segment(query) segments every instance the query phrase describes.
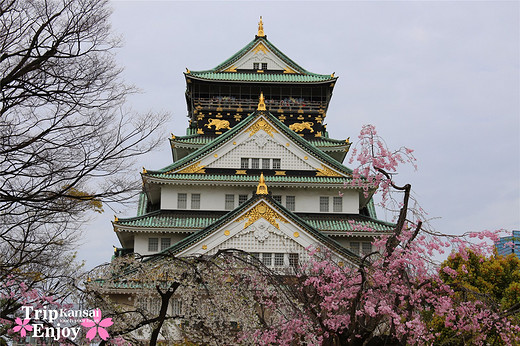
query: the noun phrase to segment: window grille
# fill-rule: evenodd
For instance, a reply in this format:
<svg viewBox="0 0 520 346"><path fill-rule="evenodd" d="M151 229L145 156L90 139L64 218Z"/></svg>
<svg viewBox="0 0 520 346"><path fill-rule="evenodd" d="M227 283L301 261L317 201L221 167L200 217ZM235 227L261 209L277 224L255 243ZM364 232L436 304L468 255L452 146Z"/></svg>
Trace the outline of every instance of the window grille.
<svg viewBox="0 0 520 346"><path fill-rule="evenodd" d="M266 266L271 266L272 264L272 253L263 253L262 256L262 263Z"/></svg>
<svg viewBox="0 0 520 346"><path fill-rule="evenodd" d="M284 266L284 254L282 253L275 253L274 260L274 265L277 266Z"/></svg>
<svg viewBox="0 0 520 346"><path fill-rule="evenodd" d="M191 209L200 209L200 206L201 198L200 194L191 194Z"/></svg>
<svg viewBox="0 0 520 346"><path fill-rule="evenodd" d="M172 298L171 302L172 314L174 316L178 316L182 315L182 301L178 298Z"/></svg>
<svg viewBox="0 0 520 346"><path fill-rule="evenodd" d="M260 159L258 158L252 158L251 161L251 168L254 169L259 169L260 167Z"/></svg>
<svg viewBox="0 0 520 346"><path fill-rule="evenodd" d="M251 253L251 255L254 259L259 260L260 260L260 253ZM253 263L256 261L252 261Z"/></svg>
<svg viewBox="0 0 520 346"><path fill-rule="evenodd" d="M350 242L350 247L351 251L355 253L355 254L359 254L360 248L360 243L358 242Z"/></svg>
<svg viewBox="0 0 520 346"><path fill-rule="evenodd" d="M267 63L262 63L262 70L267 70Z"/></svg>
<svg viewBox="0 0 520 346"><path fill-rule="evenodd" d="M249 158L241 158L241 169L248 169L249 167Z"/></svg>
<svg viewBox="0 0 520 346"><path fill-rule="evenodd" d="M282 196L280 195L273 195L272 198L276 201L281 204L282 202Z"/></svg>
<svg viewBox="0 0 520 346"><path fill-rule="evenodd" d="M365 255L372 253L372 244L369 242L363 242L362 245L362 254Z"/></svg>
<svg viewBox="0 0 520 346"><path fill-rule="evenodd" d="M234 202L235 196L232 194L226 194L225 197L225 209L228 210L233 210L234 208Z"/></svg>
<svg viewBox="0 0 520 346"><path fill-rule="evenodd" d="M333 212L342 212L342 204L343 198L341 197L333 197Z"/></svg>
<svg viewBox="0 0 520 346"><path fill-rule="evenodd" d="M149 238L148 247L148 251L151 252L157 252L158 250L158 238Z"/></svg>
<svg viewBox="0 0 520 346"><path fill-rule="evenodd" d="M270 159L268 159L264 158L263 160L262 158L262 169L270 169Z"/></svg>
<svg viewBox="0 0 520 346"><path fill-rule="evenodd" d="M296 267L298 266L299 258L299 254L297 253L290 253L289 256L289 265L292 267Z"/></svg>
<svg viewBox="0 0 520 346"><path fill-rule="evenodd" d="M178 209L186 209L187 207L187 194L185 193L178 193Z"/></svg>
<svg viewBox="0 0 520 346"><path fill-rule="evenodd" d="M329 197L320 196L320 212L329 212Z"/></svg>
<svg viewBox="0 0 520 346"><path fill-rule="evenodd" d="M244 203L248 200L248 195L239 195L239 197L238 201L239 205L243 204Z"/></svg>
<svg viewBox="0 0 520 346"><path fill-rule="evenodd" d="M286 208L290 211L295 211L295 196L286 196Z"/></svg>
<svg viewBox="0 0 520 346"><path fill-rule="evenodd" d="M258 70L259 68L259 63L253 63L253 69Z"/></svg>
<svg viewBox="0 0 520 346"><path fill-rule="evenodd" d="M273 159L273 169L281 169L281 160L279 159Z"/></svg>
<svg viewBox="0 0 520 346"><path fill-rule="evenodd" d="M161 238L161 251L165 250L171 246L171 238Z"/></svg>

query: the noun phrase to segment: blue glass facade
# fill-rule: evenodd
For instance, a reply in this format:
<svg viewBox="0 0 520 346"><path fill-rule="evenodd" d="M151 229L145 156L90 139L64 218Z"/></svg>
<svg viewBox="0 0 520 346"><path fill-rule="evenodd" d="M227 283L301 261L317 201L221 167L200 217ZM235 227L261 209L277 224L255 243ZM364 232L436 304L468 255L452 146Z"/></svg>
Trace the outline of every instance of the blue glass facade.
<svg viewBox="0 0 520 346"><path fill-rule="evenodd" d="M512 253L516 254L516 256L520 258L520 231L513 231L512 236L502 237L496 242L495 241L495 246L497 250L498 255L506 256Z"/></svg>

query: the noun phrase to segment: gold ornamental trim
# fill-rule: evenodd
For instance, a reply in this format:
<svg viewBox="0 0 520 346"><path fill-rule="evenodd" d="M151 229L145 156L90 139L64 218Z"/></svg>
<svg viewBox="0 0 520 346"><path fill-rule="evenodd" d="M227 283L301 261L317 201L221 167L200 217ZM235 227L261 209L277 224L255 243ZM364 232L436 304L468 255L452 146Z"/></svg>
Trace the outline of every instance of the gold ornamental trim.
<svg viewBox="0 0 520 346"><path fill-rule="evenodd" d="M236 170L236 173L234 174L239 175L245 175L247 174L247 170Z"/></svg>
<svg viewBox="0 0 520 346"><path fill-rule="evenodd" d="M283 73L286 73L293 74L297 72L295 71L289 67L287 65L284 69Z"/></svg>
<svg viewBox="0 0 520 346"><path fill-rule="evenodd" d="M284 223L289 223L286 219L264 202L262 201L252 209L236 220L235 222L239 222L243 220L248 219L244 226L244 229L255 222L259 219L262 218L268 221L272 225L278 229L280 228L278 223L276 219Z"/></svg>
<svg viewBox="0 0 520 346"><path fill-rule="evenodd" d="M263 119L258 119L258 120L246 130L250 132L250 137L260 130L264 131L272 137L273 137L273 133L279 133L272 125L265 120Z"/></svg>
<svg viewBox="0 0 520 346"><path fill-rule="evenodd" d="M325 166L322 163L321 165L321 169L319 168L317 168L316 176L320 176L337 177L341 177L342 175Z"/></svg>
<svg viewBox="0 0 520 346"><path fill-rule="evenodd" d="M187 174L191 173L204 174L206 173L204 168L205 166L206 165L201 165L201 161L195 163L190 166L185 168L178 172L176 173L183 174Z"/></svg>
<svg viewBox="0 0 520 346"><path fill-rule="evenodd" d="M262 16L260 16L260 20L258 24L258 31L257 36L260 37L265 37L265 34L263 29L263 25Z"/></svg>
<svg viewBox="0 0 520 346"><path fill-rule="evenodd" d="M290 129L296 132L301 132L305 129L311 130L310 131L311 133L314 132L313 128L311 127L315 124L312 122L303 122L299 123L294 123L290 125L289 126Z"/></svg>
<svg viewBox="0 0 520 346"><path fill-rule="evenodd" d="M222 72L235 72L236 74L237 70L236 66L233 65L231 66Z"/></svg>

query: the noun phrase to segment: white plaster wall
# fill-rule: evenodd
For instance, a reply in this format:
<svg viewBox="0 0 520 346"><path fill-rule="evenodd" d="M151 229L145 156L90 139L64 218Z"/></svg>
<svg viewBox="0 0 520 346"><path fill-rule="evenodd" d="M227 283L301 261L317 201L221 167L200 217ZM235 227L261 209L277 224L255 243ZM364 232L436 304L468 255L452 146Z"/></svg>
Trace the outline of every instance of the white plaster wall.
<svg viewBox="0 0 520 346"><path fill-rule="evenodd" d="M246 187L232 187L188 186L163 186L161 190L161 209L165 209L174 210L178 208L177 201L178 193L187 193L187 210L191 209L191 193L201 193L201 203L200 210L225 210L225 194L235 194L235 207L238 207L238 195L246 193L250 199L256 190L256 186ZM268 189L274 195L282 195L282 204L286 206L286 195L295 196L296 204L296 212L320 212L319 209L320 196L328 196L330 204L329 207L329 212L333 213L332 197L339 197L339 191L343 193L343 213L355 214L359 213L359 197L358 193L354 191L334 188L319 189L313 188L298 188L292 187L284 188L274 187Z"/></svg>
<svg viewBox="0 0 520 346"><path fill-rule="evenodd" d="M155 238L159 238L159 251L161 244L160 238L171 238L170 244L173 245L184 238L190 234L187 233L137 233L134 238L134 252L143 255L147 255L156 253L158 252L148 252L148 239L151 237Z"/></svg>

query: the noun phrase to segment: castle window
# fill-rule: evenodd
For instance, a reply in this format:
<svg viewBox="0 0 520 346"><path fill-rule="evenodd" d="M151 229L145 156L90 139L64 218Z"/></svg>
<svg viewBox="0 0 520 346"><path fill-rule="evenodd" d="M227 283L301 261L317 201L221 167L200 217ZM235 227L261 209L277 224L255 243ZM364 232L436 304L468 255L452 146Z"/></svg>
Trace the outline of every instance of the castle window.
<svg viewBox="0 0 520 346"><path fill-rule="evenodd" d="M248 195L239 195L239 197L238 201L239 205L243 204L244 203L248 200Z"/></svg>
<svg viewBox="0 0 520 346"><path fill-rule="evenodd" d="M274 170L282 168L281 167L281 159L273 159L273 168Z"/></svg>
<svg viewBox="0 0 520 346"><path fill-rule="evenodd" d="M258 158L252 158L251 161L251 168L254 169L259 169L260 167L260 159Z"/></svg>
<svg viewBox="0 0 520 346"><path fill-rule="evenodd" d="M163 251L170 247L171 245L171 238L161 238L161 251Z"/></svg>
<svg viewBox="0 0 520 346"><path fill-rule="evenodd" d="M267 63L262 63L262 70L267 70Z"/></svg>
<svg viewBox="0 0 520 346"><path fill-rule="evenodd" d="M277 266L284 266L284 254L282 253L275 253L274 260L274 265Z"/></svg>
<svg viewBox="0 0 520 346"><path fill-rule="evenodd" d="M329 212L329 197L323 196L321 196L320 199L320 203L319 208L320 206L320 212Z"/></svg>
<svg viewBox="0 0 520 346"><path fill-rule="evenodd" d="M333 197L333 212L342 212L342 204L343 198L341 197Z"/></svg>
<svg viewBox="0 0 520 346"><path fill-rule="evenodd" d="M249 158L241 158L241 169L248 169L249 167Z"/></svg>
<svg viewBox="0 0 520 346"><path fill-rule="evenodd" d="M158 250L158 245L159 239L157 238L149 238L148 241L148 251L151 252L157 252Z"/></svg>
<svg viewBox="0 0 520 346"><path fill-rule="evenodd" d="M253 63L253 69L258 70L259 68L259 63Z"/></svg>
<svg viewBox="0 0 520 346"><path fill-rule="evenodd" d="M272 262L272 253L263 253L262 256L262 263L266 266L271 266Z"/></svg>
<svg viewBox="0 0 520 346"><path fill-rule="evenodd" d="M178 298L172 298L171 302L172 314L172 315L177 316L183 315L182 314L182 301Z"/></svg>
<svg viewBox="0 0 520 346"><path fill-rule="evenodd" d="M360 248L360 243L358 242L350 242L350 250L356 254L360 255L359 254Z"/></svg>
<svg viewBox="0 0 520 346"><path fill-rule="evenodd" d="M262 159L262 169L270 169L270 159L264 159L266 158Z"/></svg>
<svg viewBox="0 0 520 346"><path fill-rule="evenodd" d="M296 267L298 266L299 258L299 254L297 253L290 253L289 256L289 265L292 267Z"/></svg>
<svg viewBox="0 0 520 346"><path fill-rule="evenodd" d="M233 210L234 208L234 200L235 196L232 194L226 194L225 197L225 209L228 210Z"/></svg>
<svg viewBox="0 0 520 346"><path fill-rule="evenodd" d="M295 196L286 196L286 208L291 211L294 211L295 209Z"/></svg>
<svg viewBox="0 0 520 346"><path fill-rule="evenodd" d="M187 194L185 193L178 193L178 209L186 209L187 207Z"/></svg>
<svg viewBox="0 0 520 346"><path fill-rule="evenodd" d="M362 255L366 255L371 253L373 252L372 248L372 244L369 242L363 242L362 245Z"/></svg>
<svg viewBox="0 0 520 346"><path fill-rule="evenodd" d="M200 206L201 198L200 194L191 194L191 209L200 209Z"/></svg>
<svg viewBox="0 0 520 346"><path fill-rule="evenodd" d="M273 195L272 198L276 201L281 204L282 202L282 196L280 195Z"/></svg>

